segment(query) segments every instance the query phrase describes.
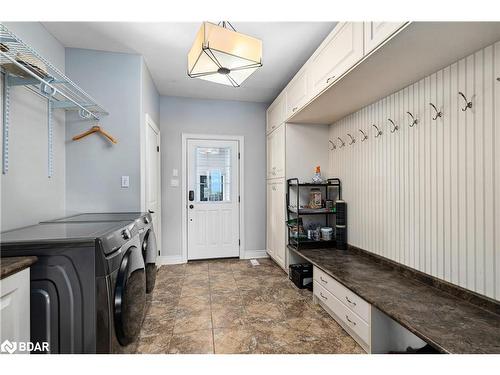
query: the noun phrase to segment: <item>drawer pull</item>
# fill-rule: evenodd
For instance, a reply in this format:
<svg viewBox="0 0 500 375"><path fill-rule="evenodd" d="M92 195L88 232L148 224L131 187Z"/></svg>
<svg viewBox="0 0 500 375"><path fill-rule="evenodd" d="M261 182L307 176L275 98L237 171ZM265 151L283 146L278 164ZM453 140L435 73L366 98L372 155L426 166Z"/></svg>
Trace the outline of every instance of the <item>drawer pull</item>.
<svg viewBox="0 0 500 375"><path fill-rule="evenodd" d="M356 322L350 320L348 316L349 315L345 315L346 318L348 322L354 325L356 325Z"/></svg>
<svg viewBox="0 0 500 375"><path fill-rule="evenodd" d="M352 301L346 296L345 297L346 301L354 306L356 306L356 303Z"/></svg>
<svg viewBox="0 0 500 375"><path fill-rule="evenodd" d="M329 77L326 81L327 84L333 79L335 78L335 74L334 76Z"/></svg>
<svg viewBox="0 0 500 375"><path fill-rule="evenodd" d="M323 283L328 284L328 281L324 279L320 276L320 279Z"/></svg>
<svg viewBox="0 0 500 375"><path fill-rule="evenodd" d="M328 298L323 295L321 291L320 294L320 295L323 299L328 300Z"/></svg>
<svg viewBox="0 0 500 375"><path fill-rule="evenodd" d="M299 107L294 107L292 110L292 112L295 112L298 108Z"/></svg>

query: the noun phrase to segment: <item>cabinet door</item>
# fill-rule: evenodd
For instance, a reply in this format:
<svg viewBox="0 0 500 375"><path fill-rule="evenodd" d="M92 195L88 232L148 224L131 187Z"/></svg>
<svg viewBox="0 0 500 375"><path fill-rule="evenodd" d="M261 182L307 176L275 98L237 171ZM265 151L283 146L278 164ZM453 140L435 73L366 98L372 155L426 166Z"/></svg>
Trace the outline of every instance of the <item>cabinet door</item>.
<svg viewBox="0 0 500 375"><path fill-rule="evenodd" d="M405 24L407 22L376 22L370 21L364 23L364 36L365 54L369 53L387 39Z"/></svg>
<svg viewBox="0 0 500 375"><path fill-rule="evenodd" d="M28 268L5 278L0 281L0 329L0 342L7 340L14 342L26 342L30 340L30 269ZM16 353L26 352L18 349L14 348Z"/></svg>
<svg viewBox="0 0 500 375"><path fill-rule="evenodd" d="M284 181L280 180L275 183L272 191L273 197L273 204L272 204L274 220L273 236L274 258L277 263L284 269L286 265L285 264L286 244L285 237L286 233L285 228L285 198Z"/></svg>
<svg viewBox="0 0 500 375"><path fill-rule="evenodd" d="M331 84L361 59L363 55L363 22L344 22L338 24L318 50L311 62L310 70L311 88L311 97L316 95Z"/></svg>
<svg viewBox="0 0 500 375"><path fill-rule="evenodd" d="M284 103L285 105L284 95L277 98L273 104L268 108L267 113L267 122L266 133L270 133L280 125L284 120Z"/></svg>
<svg viewBox="0 0 500 375"><path fill-rule="evenodd" d="M280 178L285 177L285 126L284 124L273 132L273 136L274 135L271 147L272 147L272 172L273 178Z"/></svg>
<svg viewBox="0 0 500 375"><path fill-rule="evenodd" d="M299 111L302 106L307 102L308 96L308 90L307 69L305 69L295 77L290 85L286 90L286 113L285 118L287 119L292 116L295 112Z"/></svg>
<svg viewBox="0 0 500 375"><path fill-rule="evenodd" d="M274 182L268 180L267 187L267 195L266 218L267 219L266 226L266 249L268 254L273 258L274 258L273 225L273 190Z"/></svg>
<svg viewBox="0 0 500 375"><path fill-rule="evenodd" d="M267 166L267 177L268 179L273 178L273 168L274 162L273 157L274 149L273 144L275 137L275 132L274 132L266 136L266 144Z"/></svg>

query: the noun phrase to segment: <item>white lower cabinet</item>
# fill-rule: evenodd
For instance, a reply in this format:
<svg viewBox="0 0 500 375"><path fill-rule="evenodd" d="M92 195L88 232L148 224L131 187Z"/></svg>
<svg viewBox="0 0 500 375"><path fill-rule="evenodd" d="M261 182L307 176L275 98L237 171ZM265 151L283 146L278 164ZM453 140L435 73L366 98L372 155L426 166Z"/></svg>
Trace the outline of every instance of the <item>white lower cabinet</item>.
<svg viewBox="0 0 500 375"><path fill-rule="evenodd" d="M336 281L318 268L314 266L313 271L313 296L315 302L320 304L359 344L365 351L370 352L371 340L371 317L370 310L371 306L366 302Z"/></svg>
<svg viewBox="0 0 500 375"><path fill-rule="evenodd" d="M367 353L387 353L391 351L405 351L409 346L416 348L423 347L426 343L395 321L351 291L317 267L313 267L313 300L324 308Z"/></svg>
<svg viewBox="0 0 500 375"><path fill-rule="evenodd" d="M276 263L286 271L286 243L285 220L285 183L284 179L267 180L267 252Z"/></svg>
<svg viewBox="0 0 500 375"><path fill-rule="evenodd" d="M25 269L1 280L0 281L0 322L1 326L0 335L0 343L5 343L5 339L9 341L15 346L5 346L5 350L9 351L12 347L13 352L18 353L22 353L17 345L21 342L25 343L30 341L30 268Z"/></svg>

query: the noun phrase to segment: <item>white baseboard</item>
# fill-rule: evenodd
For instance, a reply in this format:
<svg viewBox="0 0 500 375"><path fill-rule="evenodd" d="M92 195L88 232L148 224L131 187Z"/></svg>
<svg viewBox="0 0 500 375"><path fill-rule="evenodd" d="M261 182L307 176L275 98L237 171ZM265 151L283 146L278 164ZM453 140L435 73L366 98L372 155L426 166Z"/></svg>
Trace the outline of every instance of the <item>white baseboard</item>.
<svg viewBox="0 0 500 375"><path fill-rule="evenodd" d="M186 261L181 255L178 255L174 256L158 256L156 260L156 265L159 266L164 265L181 264L186 263Z"/></svg>
<svg viewBox="0 0 500 375"><path fill-rule="evenodd" d="M244 256L240 259L248 259L263 258L267 258L269 257L266 250L248 250L244 252Z"/></svg>

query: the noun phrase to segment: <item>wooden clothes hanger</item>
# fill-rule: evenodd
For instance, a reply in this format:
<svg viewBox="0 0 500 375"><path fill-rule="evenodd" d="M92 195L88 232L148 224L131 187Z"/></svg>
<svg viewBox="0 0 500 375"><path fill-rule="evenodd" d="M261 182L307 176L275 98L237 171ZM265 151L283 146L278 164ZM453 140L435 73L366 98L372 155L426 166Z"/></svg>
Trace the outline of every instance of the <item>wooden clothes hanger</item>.
<svg viewBox="0 0 500 375"><path fill-rule="evenodd" d="M94 133L98 133L102 135L115 145L119 142L115 138L105 131L100 127L100 126L97 125L93 126L88 130L83 133L77 135L72 138L73 141L76 141L88 136Z"/></svg>

